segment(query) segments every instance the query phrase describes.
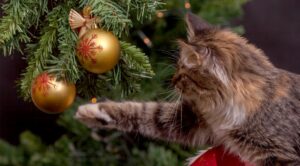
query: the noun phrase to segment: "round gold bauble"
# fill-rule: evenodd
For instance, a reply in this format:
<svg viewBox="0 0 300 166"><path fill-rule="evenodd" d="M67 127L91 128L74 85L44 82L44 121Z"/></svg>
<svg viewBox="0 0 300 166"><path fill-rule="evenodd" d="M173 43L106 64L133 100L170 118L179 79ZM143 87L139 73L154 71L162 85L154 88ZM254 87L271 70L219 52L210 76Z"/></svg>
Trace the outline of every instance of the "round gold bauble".
<svg viewBox="0 0 300 166"><path fill-rule="evenodd" d="M120 45L118 40L116 36L115 36L110 32L99 29L91 29L86 32L78 41L76 50L77 52L77 56L82 66L87 70L93 73L99 74L104 73L112 69L118 62L120 54Z"/></svg>
<svg viewBox="0 0 300 166"><path fill-rule="evenodd" d="M34 81L31 88L31 97L36 107L40 109L41 111L54 114L55 113L60 113L66 110L73 102L76 95L76 89L74 84L67 83L65 80L59 80L55 77L46 73L41 73L43 74L38 75Z"/></svg>

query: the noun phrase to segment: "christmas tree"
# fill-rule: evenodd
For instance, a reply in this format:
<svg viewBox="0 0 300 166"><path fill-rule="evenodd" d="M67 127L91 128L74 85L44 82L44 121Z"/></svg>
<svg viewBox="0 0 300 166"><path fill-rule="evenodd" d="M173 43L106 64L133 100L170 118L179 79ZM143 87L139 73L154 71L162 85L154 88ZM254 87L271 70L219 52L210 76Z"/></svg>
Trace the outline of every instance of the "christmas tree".
<svg viewBox="0 0 300 166"><path fill-rule="evenodd" d="M185 158L190 157L194 150L175 144L158 142L146 143L151 141L139 136L111 131L99 131L88 129L72 118L79 104L89 101L93 96L96 100L104 97L112 99L167 100L171 94L168 90L169 83L168 81L174 69L170 61L170 54L176 54L177 50L174 40L185 36L185 29L182 19L186 12L192 10L210 22L225 26L231 26L230 20L241 15L241 6L247 0L214 0L182 1L172 0L165 2L154 0L83 0L77 1L69 0L59 1L37 0L8 0L2 7L4 14L0 21L0 46L4 55L9 56L15 51L20 51L29 64L18 82L20 94L26 100L31 101L31 87L34 79L40 74L44 72L50 73L59 79L64 79L76 85L77 93L77 99L73 106L58 119L58 125L65 127L65 134L52 144L46 145L39 137L28 131L20 134L20 145L14 146L0 140L0 165L42 166L47 165L55 166L68 165L140 165L155 166L182 165ZM103 74L94 74L84 69L76 56L76 44L79 40L78 33L70 28L69 21L69 13L71 9L80 11L86 6L90 6L92 16L99 18L98 27L111 32L118 38L121 49L118 64L111 70ZM238 32L242 32L242 27L231 27Z"/></svg>

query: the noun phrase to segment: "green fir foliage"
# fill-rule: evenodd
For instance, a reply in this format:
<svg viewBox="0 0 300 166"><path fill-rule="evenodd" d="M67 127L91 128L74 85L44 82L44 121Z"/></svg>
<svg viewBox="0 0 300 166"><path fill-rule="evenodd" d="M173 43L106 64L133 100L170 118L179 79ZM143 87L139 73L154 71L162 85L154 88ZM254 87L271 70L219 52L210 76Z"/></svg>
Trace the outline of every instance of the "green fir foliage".
<svg viewBox="0 0 300 166"><path fill-rule="evenodd" d="M99 24L100 27L113 32L117 36L121 39L127 37L130 28L134 27L135 24L141 24L143 21L150 20L162 3L158 1L149 0L141 2L133 0L121 1L102 0L62 1L30 0L26 1L16 0L9 0L3 7L5 15L0 21L0 29L3 33L0 34L0 42L4 55L11 54L13 49L17 49L23 53L24 48L21 48L20 43L26 44L26 52L25 56L28 62L28 65L19 82L20 92L21 96L26 100L30 99L30 91L32 82L36 76L42 72L46 71L55 75L60 78L64 78L71 82L76 83L77 87L78 95L86 97L95 96L103 96L103 93L85 93L96 89L90 89L91 86L98 88L108 89L114 87L119 87L122 94L126 95L138 91L140 86L139 82L143 77L151 78L153 72L146 56L138 49L133 49L134 46L129 47L130 44L122 44L122 55L121 63L112 71L102 76L96 76L84 70L77 62L75 49L78 39L76 33L71 30L68 21L69 12L72 7L81 11L83 6L88 5L92 6L92 14L101 20ZM139 70L144 73L137 73L132 66L139 66ZM103 77L105 77L105 81L111 84L103 84ZM82 83L92 83L87 85L80 85ZM125 67L128 63L131 67ZM133 61L128 60L130 57ZM38 33L30 33L33 31ZM139 56L145 56L144 58Z"/></svg>
<svg viewBox="0 0 300 166"><path fill-rule="evenodd" d="M113 31L115 35L121 37L123 33L128 35L129 29L133 27L137 23L141 23L144 21L150 20L155 13L163 3L157 0L120 0L116 1L108 0L81 0L81 6L84 6L86 4L91 5L93 8L92 13L100 18L100 26L106 29Z"/></svg>
<svg viewBox="0 0 300 166"><path fill-rule="evenodd" d="M46 20L44 21L47 22L43 26L41 30L40 36L38 39L37 43L33 43L27 44L27 48L28 56L27 54L28 65L25 72L21 75L23 76L19 83L22 96L26 99L26 100L30 98L30 91L32 80L39 74L44 70L46 64L45 60L51 57L54 49L56 47L57 43L58 25L59 25L58 21L61 16L62 6L58 6L52 10L47 16Z"/></svg>
<svg viewBox="0 0 300 166"><path fill-rule="evenodd" d="M0 27L0 46L2 49L4 55L11 54L14 49L17 49L22 52L22 47L21 49L20 43L27 43L31 41L31 35L28 29L32 26L39 26L40 17L47 11L47 0L28 0L24 1L18 0L8 0L2 7L5 16L1 18Z"/></svg>
<svg viewBox="0 0 300 166"><path fill-rule="evenodd" d="M0 140L0 165L3 166L80 166L120 166L118 165L127 166L139 165L148 166L157 166L182 165L183 158L192 154L185 152L176 145L173 145L168 148L151 143L143 145L136 143L133 136L116 132L100 131L91 131L87 128L78 122L73 120L74 110L76 109L71 109L58 119L58 123L69 131L60 137L53 145L46 146L39 137L28 131L21 134L19 146L12 146Z"/></svg>

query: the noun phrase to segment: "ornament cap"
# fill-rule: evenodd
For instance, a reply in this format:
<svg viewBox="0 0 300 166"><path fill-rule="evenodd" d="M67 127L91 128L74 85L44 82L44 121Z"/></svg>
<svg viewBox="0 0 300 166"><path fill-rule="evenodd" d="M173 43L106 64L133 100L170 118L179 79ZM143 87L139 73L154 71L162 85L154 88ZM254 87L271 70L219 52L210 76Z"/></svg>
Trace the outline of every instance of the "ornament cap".
<svg viewBox="0 0 300 166"><path fill-rule="evenodd" d="M88 5L84 7L83 10L83 17L88 17L88 19L91 15L92 7Z"/></svg>

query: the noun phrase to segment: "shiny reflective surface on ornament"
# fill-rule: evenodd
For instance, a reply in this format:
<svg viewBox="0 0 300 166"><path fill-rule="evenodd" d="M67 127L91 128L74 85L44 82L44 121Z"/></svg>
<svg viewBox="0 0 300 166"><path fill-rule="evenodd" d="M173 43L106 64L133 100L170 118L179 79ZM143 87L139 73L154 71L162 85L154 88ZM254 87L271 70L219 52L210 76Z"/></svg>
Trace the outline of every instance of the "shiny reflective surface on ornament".
<svg viewBox="0 0 300 166"><path fill-rule="evenodd" d="M46 112L47 113L60 113L66 110L73 103L76 93L76 89L74 84L69 84L62 80L58 81L55 77L52 77L47 74L43 74L39 75L34 82L33 86L32 84L31 95L32 99L36 107L37 107L42 111Z"/></svg>
<svg viewBox="0 0 300 166"><path fill-rule="evenodd" d="M77 46L77 56L82 66L87 70L93 73L99 74L104 73L114 68L114 67L118 62L120 54L120 45L118 39L110 32L105 31L100 29L91 29L80 38L78 43Z"/></svg>

